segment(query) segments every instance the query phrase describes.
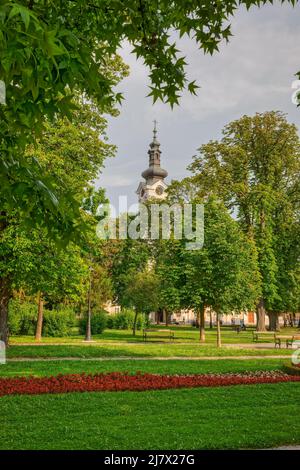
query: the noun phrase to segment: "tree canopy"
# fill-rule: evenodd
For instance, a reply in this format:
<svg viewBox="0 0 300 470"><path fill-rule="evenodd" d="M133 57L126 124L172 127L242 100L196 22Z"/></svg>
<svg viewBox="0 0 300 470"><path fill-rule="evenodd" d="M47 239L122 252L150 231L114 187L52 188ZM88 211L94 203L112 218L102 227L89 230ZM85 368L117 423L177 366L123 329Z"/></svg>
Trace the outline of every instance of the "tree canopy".
<svg viewBox="0 0 300 470"><path fill-rule="evenodd" d="M56 213L55 221L59 218L70 222L78 213L64 210L59 204L60 199L54 196L51 178L44 180L36 159L24 161L24 151L27 144L34 141L44 128L46 121L57 115L71 118L74 93L82 94L95 101L102 112L109 112L123 97L114 88L124 74L124 69L116 61L118 52L124 41L128 41L137 57L141 57L149 70L150 84L150 94L154 100L160 99L167 102L172 106L178 102L182 90L186 87L195 94L197 86L194 80L188 81L185 59L178 50L171 31L192 37L203 51L211 54L217 50L220 42L229 40L231 33L230 19L241 5L248 8L274 2L270 0L228 0L224 2L217 0L155 0L90 0L60 0L55 2L47 0L2 0L0 4L0 78L6 85L6 106L0 106L0 196L1 206L7 209L18 204L35 216L34 207L51 207L51 212ZM23 194L33 189L29 202ZM49 222L50 216L43 220L50 227L54 222ZM281 0L293 5L298 0Z"/></svg>
<svg viewBox="0 0 300 470"><path fill-rule="evenodd" d="M250 239L255 243L262 282L262 296L258 310L260 330L265 328L264 322L265 312L272 316L272 312L282 312L298 306L299 302L295 300L298 282L299 268L299 244L297 236L299 232L300 170L300 142L296 126L287 122L286 116L279 112L267 112L250 117L246 116L227 125L223 132L223 138L219 141L212 141L202 146L189 167L192 175L181 182L174 182L169 189L171 199L187 200L191 194L204 199L213 195L223 202L239 222L241 227ZM294 307L290 306L292 297L294 301Z"/></svg>

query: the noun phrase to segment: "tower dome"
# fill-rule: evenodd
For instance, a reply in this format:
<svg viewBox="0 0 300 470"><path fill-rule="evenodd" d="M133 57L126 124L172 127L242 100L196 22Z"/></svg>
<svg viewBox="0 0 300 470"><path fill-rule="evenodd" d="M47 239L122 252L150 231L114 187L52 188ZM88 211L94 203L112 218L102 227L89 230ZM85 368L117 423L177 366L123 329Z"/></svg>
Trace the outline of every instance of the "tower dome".
<svg viewBox="0 0 300 470"><path fill-rule="evenodd" d="M163 199L166 197L166 192L167 186L164 180L168 175L167 171L161 167L161 155L160 144L157 139L157 122L155 119L154 124L153 135L153 139L151 143L148 151L149 159L149 165L147 169L143 171L141 175L145 180L145 182L141 182L138 188L137 193L139 196L139 200L140 202L150 198Z"/></svg>

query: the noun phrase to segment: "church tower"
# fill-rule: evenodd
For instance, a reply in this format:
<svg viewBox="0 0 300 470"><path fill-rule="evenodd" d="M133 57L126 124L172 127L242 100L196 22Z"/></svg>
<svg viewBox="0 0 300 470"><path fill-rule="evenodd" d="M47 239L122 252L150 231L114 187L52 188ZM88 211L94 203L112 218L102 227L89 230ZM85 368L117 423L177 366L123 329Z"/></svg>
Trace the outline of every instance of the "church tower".
<svg viewBox="0 0 300 470"><path fill-rule="evenodd" d="M149 160L149 167L141 174L145 181L140 183L136 192L138 194L140 203L144 202L149 199L157 199L162 200L166 197L166 193L167 185L164 180L168 175L167 171L161 168L160 156L161 158L160 144L157 139L157 122L154 120L153 140L150 144L150 149L148 150Z"/></svg>

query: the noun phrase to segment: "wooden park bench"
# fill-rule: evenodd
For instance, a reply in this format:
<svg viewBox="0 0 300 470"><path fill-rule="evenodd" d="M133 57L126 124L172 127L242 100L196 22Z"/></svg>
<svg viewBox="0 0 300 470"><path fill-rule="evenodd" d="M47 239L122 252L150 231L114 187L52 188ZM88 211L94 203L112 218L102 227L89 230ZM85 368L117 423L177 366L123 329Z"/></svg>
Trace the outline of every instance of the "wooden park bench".
<svg viewBox="0 0 300 470"><path fill-rule="evenodd" d="M148 338L153 336L155 338L165 339L174 340L174 333L172 330L168 329L144 329L143 332L143 341L147 341Z"/></svg>
<svg viewBox="0 0 300 470"><path fill-rule="evenodd" d="M260 341L265 342L266 339L269 338L274 338L274 332L262 331L257 331L253 330L252 332L253 336L253 341L256 342Z"/></svg>
<svg viewBox="0 0 300 470"><path fill-rule="evenodd" d="M274 335L275 339L275 349L278 345L279 348L281 348L282 343L285 343L287 348L290 346L292 347L294 342L297 341L299 341L300 343L300 336L299 334L295 335L280 335L276 334Z"/></svg>

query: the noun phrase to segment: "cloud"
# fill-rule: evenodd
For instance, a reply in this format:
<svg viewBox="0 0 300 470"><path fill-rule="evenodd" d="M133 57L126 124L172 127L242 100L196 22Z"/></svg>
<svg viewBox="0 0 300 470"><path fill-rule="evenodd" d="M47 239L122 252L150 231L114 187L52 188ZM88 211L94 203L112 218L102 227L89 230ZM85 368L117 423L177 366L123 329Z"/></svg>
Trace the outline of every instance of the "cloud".
<svg viewBox="0 0 300 470"><path fill-rule="evenodd" d="M112 174L108 173L104 175L103 175L99 178L99 182L101 186L109 188L116 188L129 186L134 183L135 183L135 179L128 176L124 176L117 174Z"/></svg>
<svg viewBox="0 0 300 470"><path fill-rule="evenodd" d="M151 99L146 97L149 91L147 87L148 81L147 71L141 60L137 61L128 44L124 45L122 52L125 62L130 65L131 73L118 87L124 92L125 100L120 116L109 120L109 135L111 142L118 146L118 156L108 161L99 181L106 188L110 198L115 201L120 191L126 192L133 203L136 201L135 191L141 178L140 174L148 165L147 149L152 135L152 122L154 118L158 119L159 139L161 143L163 166L168 170L170 178L180 178L186 175L186 167L199 146L211 139L218 138L225 124L245 114L252 114L274 109L286 112L290 121L299 122L300 112L291 101L293 91L291 87L295 78L294 74L300 69L300 31L298 27L300 18L300 5L274 5L267 5L260 9L252 8L249 13L242 7L232 22L232 29L234 36L227 45L223 44L220 48L220 52L212 56L204 55L191 40L185 39L180 42L183 54L187 56L189 78L198 80L201 87L196 98L185 92L182 96L181 105L172 111L168 105L158 103L153 106Z"/></svg>

